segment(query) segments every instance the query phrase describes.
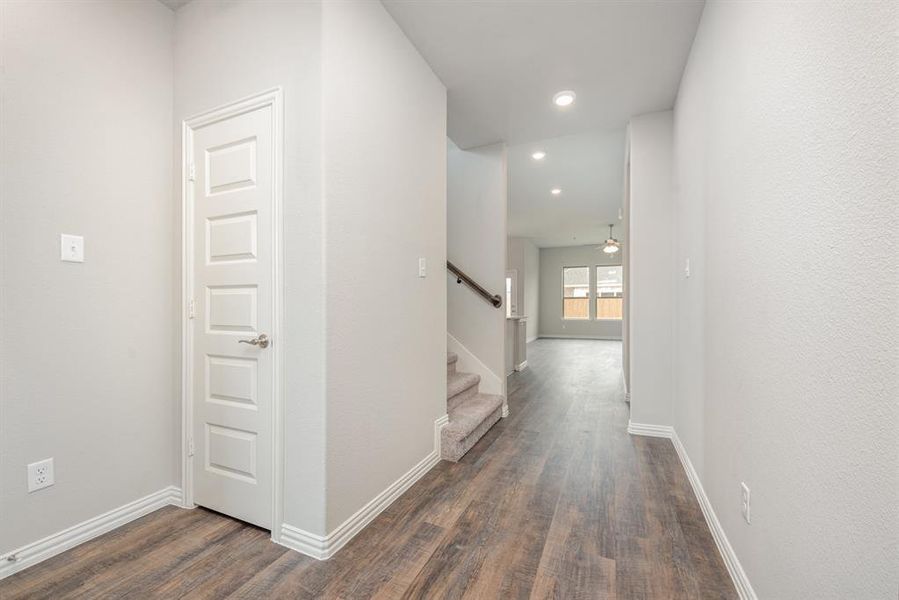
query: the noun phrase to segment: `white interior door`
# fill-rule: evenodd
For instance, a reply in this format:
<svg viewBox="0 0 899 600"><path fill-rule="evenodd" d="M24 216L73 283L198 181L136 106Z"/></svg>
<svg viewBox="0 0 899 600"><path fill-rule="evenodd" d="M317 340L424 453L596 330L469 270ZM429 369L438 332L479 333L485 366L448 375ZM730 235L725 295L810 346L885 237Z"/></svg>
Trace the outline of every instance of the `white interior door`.
<svg viewBox="0 0 899 600"><path fill-rule="evenodd" d="M267 105L192 130L192 293L194 305L192 325L193 489L195 503L269 529L272 525L272 446L273 360L271 335L273 319L273 210L274 204L272 106Z"/></svg>

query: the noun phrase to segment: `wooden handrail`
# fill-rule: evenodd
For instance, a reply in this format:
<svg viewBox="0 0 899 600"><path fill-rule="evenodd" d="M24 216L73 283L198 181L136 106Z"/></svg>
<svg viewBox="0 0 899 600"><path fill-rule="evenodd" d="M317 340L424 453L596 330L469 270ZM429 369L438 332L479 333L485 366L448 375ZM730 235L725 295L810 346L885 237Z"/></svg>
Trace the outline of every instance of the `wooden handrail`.
<svg viewBox="0 0 899 600"><path fill-rule="evenodd" d="M500 308L503 302L502 297L497 294L491 294L483 287L476 282L460 269L447 260L447 269L455 275L459 284L463 282L495 307Z"/></svg>

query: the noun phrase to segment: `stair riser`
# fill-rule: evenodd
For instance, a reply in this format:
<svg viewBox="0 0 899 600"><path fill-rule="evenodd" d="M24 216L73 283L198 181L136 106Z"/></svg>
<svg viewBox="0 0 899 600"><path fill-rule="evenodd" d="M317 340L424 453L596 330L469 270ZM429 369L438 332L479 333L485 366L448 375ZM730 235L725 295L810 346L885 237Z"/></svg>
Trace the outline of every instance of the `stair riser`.
<svg viewBox="0 0 899 600"><path fill-rule="evenodd" d="M450 438L443 432L441 436L441 459L456 462L477 443L480 439L493 425L499 421L502 416L502 407L499 407L492 413L473 431L458 443Z"/></svg>
<svg viewBox="0 0 899 600"><path fill-rule="evenodd" d="M464 401L477 395L479 390L479 385L476 384L447 399L447 412L451 411Z"/></svg>

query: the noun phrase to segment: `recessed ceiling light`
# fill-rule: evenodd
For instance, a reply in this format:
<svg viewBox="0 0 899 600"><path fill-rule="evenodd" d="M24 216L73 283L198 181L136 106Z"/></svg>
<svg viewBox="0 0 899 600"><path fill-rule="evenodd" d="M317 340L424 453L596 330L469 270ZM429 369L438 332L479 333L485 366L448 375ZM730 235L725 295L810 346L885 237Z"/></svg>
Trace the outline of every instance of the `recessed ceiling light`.
<svg viewBox="0 0 899 600"><path fill-rule="evenodd" d="M556 196L560 195L562 190L559 188L554 188L551 190L551 194Z"/></svg>
<svg viewBox="0 0 899 600"><path fill-rule="evenodd" d="M536 151L531 155L534 160L542 160L546 155L546 153L542 151Z"/></svg>
<svg viewBox="0 0 899 600"><path fill-rule="evenodd" d="M568 90L557 92L553 97L554 104L560 107L565 107L569 106L574 103L576 96L575 92Z"/></svg>

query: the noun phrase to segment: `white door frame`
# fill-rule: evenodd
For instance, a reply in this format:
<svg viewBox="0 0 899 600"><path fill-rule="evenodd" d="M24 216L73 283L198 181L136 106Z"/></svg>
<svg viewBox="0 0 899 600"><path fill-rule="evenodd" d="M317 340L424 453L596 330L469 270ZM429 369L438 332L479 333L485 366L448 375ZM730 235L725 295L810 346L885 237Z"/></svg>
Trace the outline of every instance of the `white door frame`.
<svg viewBox="0 0 899 600"><path fill-rule="evenodd" d="M190 442L193 429L193 351L192 302L194 295L193 208L192 177L193 133L198 128L268 106L272 107L273 194L271 243L272 247L272 362L273 366L272 397L272 459L271 540L280 542L283 507L283 434L282 401L283 379L281 370L283 341L282 333L283 255L282 224L283 104L281 87L277 87L194 116L182 121L182 331L182 447L182 481L183 505L187 508L194 508L193 453Z"/></svg>

